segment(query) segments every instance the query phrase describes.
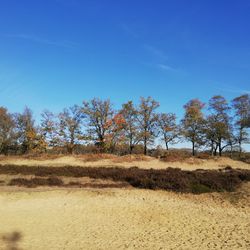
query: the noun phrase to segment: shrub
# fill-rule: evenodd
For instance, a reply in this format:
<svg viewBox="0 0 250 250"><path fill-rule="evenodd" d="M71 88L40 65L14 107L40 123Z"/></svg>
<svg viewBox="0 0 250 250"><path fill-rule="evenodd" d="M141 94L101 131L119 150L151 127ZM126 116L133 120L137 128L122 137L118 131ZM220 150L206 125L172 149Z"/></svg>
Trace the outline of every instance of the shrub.
<svg viewBox="0 0 250 250"><path fill-rule="evenodd" d="M160 155L160 160L169 162L182 161L183 161L191 157L191 152L184 150L168 150L170 151L165 151L165 152L161 157Z"/></svg>
<svg viewBox="0 0 250 250"><path fill-rule="evenodd" d="M103 167L74 167L70 166L60 167L47 167L6 165L2 166L0 164L0 174L11 174L34 175L47 178L33 178L29 180L21 178L11 180L10 185L21 185L28 186L47 185L51 186L56 185L63 185L63 181L58 178L53 176L80 177L88 177L96 179L110 179L119 182L126 182L133 186L138 188L157 189L170 190L178 192L190 192L197 193L211 191L233 191L244 181L250 181L250 170L232 169L228 168L220 170L204 170L186 171L176 168L168 168L163 170L149 169L129 168L129 169L114 167L107 168Z"/></svg>
<svg viewBox="0 0 250 250"><path fill-rule="evenodd" d="M42 178L38 178L37 177L29 179L21 178L15 178L10 180L9 185L13 186L13 185L29 187L30 188L40 186L61 186L64 184L62 180L57 177Z"/></svg>

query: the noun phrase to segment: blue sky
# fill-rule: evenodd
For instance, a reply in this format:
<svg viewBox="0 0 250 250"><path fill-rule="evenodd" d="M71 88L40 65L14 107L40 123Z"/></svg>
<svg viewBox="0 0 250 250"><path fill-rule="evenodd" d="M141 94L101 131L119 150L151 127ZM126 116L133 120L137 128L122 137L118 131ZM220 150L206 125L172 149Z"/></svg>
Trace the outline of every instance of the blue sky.
<svg viewBox="0 0 250 250"><path fill-rule="evenodd" d="M122 103L130 99L137 101L140 96L152 96L161 103L160 111L175 112L180 118L183 113L183 105L189 100L196 97L205 102L215 94L222 94L229 100L241 94L250 92L250 0L207 0L201 1L187 0L128 0L124 1L106 0L0 0L0 105L8 107L10 111L21 111L26 104L33 109L36 117L46 108L56 112L74 104L81 104L83 100L95 97L110 98L117 108Z"/></svg>

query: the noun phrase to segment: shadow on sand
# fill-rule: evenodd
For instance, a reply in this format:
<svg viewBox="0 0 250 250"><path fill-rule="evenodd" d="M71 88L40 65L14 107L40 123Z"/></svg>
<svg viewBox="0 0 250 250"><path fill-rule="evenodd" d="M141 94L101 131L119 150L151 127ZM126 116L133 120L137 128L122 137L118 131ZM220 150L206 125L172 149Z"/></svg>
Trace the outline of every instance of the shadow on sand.
<svg viewBox="0 0 250 250"><path fill-rule="evenodd" d="M4 247L6 247L3 249L10 250L21 250L21 247L20 249L19 244L22 238L22 234L20 232L14 231L15 232L4 234L1 239L4 243Z"/></svg>

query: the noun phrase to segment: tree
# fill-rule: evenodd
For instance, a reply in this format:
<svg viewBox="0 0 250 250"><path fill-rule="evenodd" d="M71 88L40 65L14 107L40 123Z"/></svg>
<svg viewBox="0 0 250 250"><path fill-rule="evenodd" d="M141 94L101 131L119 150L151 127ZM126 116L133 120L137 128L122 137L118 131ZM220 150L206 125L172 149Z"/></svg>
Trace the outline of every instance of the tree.
<svg viewBox="0 0 250 250"><path fill-rule="evenodd" d="M185 113L184 117L181 122L182 126L182 133L186 139L192 143L192 154L194 157L196 147L202 144L203 142L203 130L204 120L202 110L204 107L206 105L199 100L197 99L191 99L185 106L184 104Z"/></svg>
<svg viewBox="0 0 250 250"><path fill-rule="evenodd" d="M146 156L147 152L147 147L149 143L153 142L154 138L156 134L156 129L157 117L155 111L159 106L159 103L156 101L151 97L146 97L148 98L141 97L140 102L140 104L138 110L138 114L137 118L139 125L140 134L142 137L142 139L144 147L144 153Z"/></svg>
<svg viewBox="0 0 250 250"><path fill-rule="evenodd" d="M178 127L176 123L176 115L172 113L161 113L157 115L157 124L159 132L159 133L163 138L163 140L165 144L167 151L169 148L169 144L172 143L172 144L176 142L175 141L179 136L179 131Z"/></svg>
<svg viewBox="0 0 250 250"><path fill-rule="evenodd" d="M126 123L124 118L122 114L118 113L113 116L111 120L107 121L106 125L107 133L106 133L104 138L106 150L107 150L112 153L114 152L116 145L118 145L120 143L124 142L125 137L124 132L125 125Z"/></svg>
<svg viewBox="0 0 250 250"><path fill-rule="evenodd" d="M250 114L250 98L249 94L245 94L238 97L234 98L232 102L232 106L235 111L235 120L236 134L236 138L237 142L239 145L239 155L241 158L242 149L242 145L243 143L247 143L249 141L248 132L247 130L250 126L249 122Z"/></svg>
<svg viewBox="0 0 250 250"><path fill-rule="evenodd" d="M56 116L51 112L47 110L45 110L41 115L42 119L41 118L40 131L41 136L45 139L43 140L46 141L46 146L53 147L57 145L59 140L58 135L58 124L56 120Z"/></svg>
<svg viewBox="0 0 250 250"><path fill-rule="evenodd" d="M122 105L122 108L120 112L124 118L125 120L124 132L125 134L126 140L129 146L129 153L132 154L132 152L135 146L136 145L142 140L139 129L137 117L138 117L138 112L134 106L133 102L132 101L128 101L128 102Z"/></svg>
<svg viewBox="0 0 250 250"><path fill-rule="evenodd" d="M0 153L8 154L7 153L9 148L12 144L15 138L14 135L15 135L14 132L15 123L14 122L13 117L10 113L9 114L7 109L3 107L0 107Z"/></svg>
<svg viewBox="0 0 250 250"><path fill-rule="evenodd" d="M59 115L59 134L62 139L63 144L66 145L67 150L69 154L72 154L74 149L77 142L82 139L82 132L81 128L83 116L80 106L75 105L69 108L65 108Z"/></svg>
<svg viewBox="0 0 250 250"><path fill-rule="evenodd" d="M85 116L87 121L87 127L88 127L87 131L88 133L87 138L94 141L96 145L100 147L101 151L104 152L106 148L106 143L105 139L107 138L107 134L109 133L112 122L110 123L111 122L113 117L114 111L110 102L110 100L103 100L96 98L93 99L89 101L83 101L83 105L82 112Z"/></svg>
<svg viewBox="0 0 250 250"><path fill-rule="evenodd" d="M208 115L206 118L205 122L204 120L204 133L206 137L206 144L209 148L210 146L210 152L211 156L215 155L217 151L218 146L217 145L216 140L217 142L216 135L216 121L215 116L211 115Z"/></svg>
<svg viewBox="0 0 250 250"><path fill-rule="evenodd" d="M22 154L23 153L27 153L33 150L37 147L37 129L35 128L33 114L31 110L27 107L26 106L22 114L19 113L15 115L15 119L17 136L17 142L21 147Z"/></svg>
<svg viewBox="0 0 250 250"><path fill-rule="evenodd" d="M230 145L232 149L233 142L234 142L232 130L231 121L229 114L230 108L225 98L219 95L215 96L213 96L209 101L209 110L213 113L210 115L210 119L214 121L210 124L210 129L213 130L213 134L216 146L215 149L214 153L216 156L217 148L219 151L219 155L221 156L224 149Z"/></svg>

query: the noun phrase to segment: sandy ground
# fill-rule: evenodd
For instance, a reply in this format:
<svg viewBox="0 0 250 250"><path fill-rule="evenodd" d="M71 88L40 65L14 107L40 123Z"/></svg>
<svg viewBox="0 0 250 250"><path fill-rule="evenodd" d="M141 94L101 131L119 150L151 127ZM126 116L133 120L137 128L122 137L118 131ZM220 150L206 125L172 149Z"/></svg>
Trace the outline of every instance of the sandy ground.
<svg viewBox="0 0 250 250"><path fill-rule="evenodd" d="M157 169L164 169L168 167L175 167L180 168L185 170L204 169L217 169L222 168L228 165L234 168L250 169L250 164L238 161L235 161L229 158L224 158L224 157L213 159L206 160L189 158L184 162L165 162L155 158L147 157L143 160L139 160L119 157L115 157L110 159L100 159L90 160L83 157L85 156L80 157L68 156L64 156L53 159L44 160L19 158L17 157L4 157L0 158L0 164L11 164L33 166L63 166L67 165L74 166L83 166L94 167L103 166L107 167L114 166L123 167L127 168L135 166L141 168L148 169L152 168Z"/></svg>
<svg viewBox="0 0 250 250"><path fill-rule="evenodd" d="M245 184L243 191L244 198L239 199L227 194L205 194L201 195L177 194L171 192L130 189L57 189L44 188L30 189L11 187L0 189L0 249L91 249L250 249L250 221L249 184Z"/></svg>
<svg viewBox="0 0 250 250"><path fill-rule="evenodd" d="M217 193L197 195L187 194L180 194L164 191L139 190L130 187L122 188L105 188L101 189L89 188L59 188L39 187L30 189L5 185L10 179L18 176L1 175L0 182L0 250L62 249L162 249L250 249L250 183L245 184L235 193ZM225 158L210 160L190 159L185 162L162 162L157 159L148 157L143 160L113 158L92 160L79 157L66 156L47 160L35 159L28 159L13 157L0 157L0 164L6 164L52 166L106 166L133 167L162 169L170 166L190 170L199 168L208 169L217 169L229 165L235 168L243 168L250 169L250 165ZM103 180L92 180L84 177L82 181L96 184L103 183ZM66 181L75 181L74 177Z"/></svg>

